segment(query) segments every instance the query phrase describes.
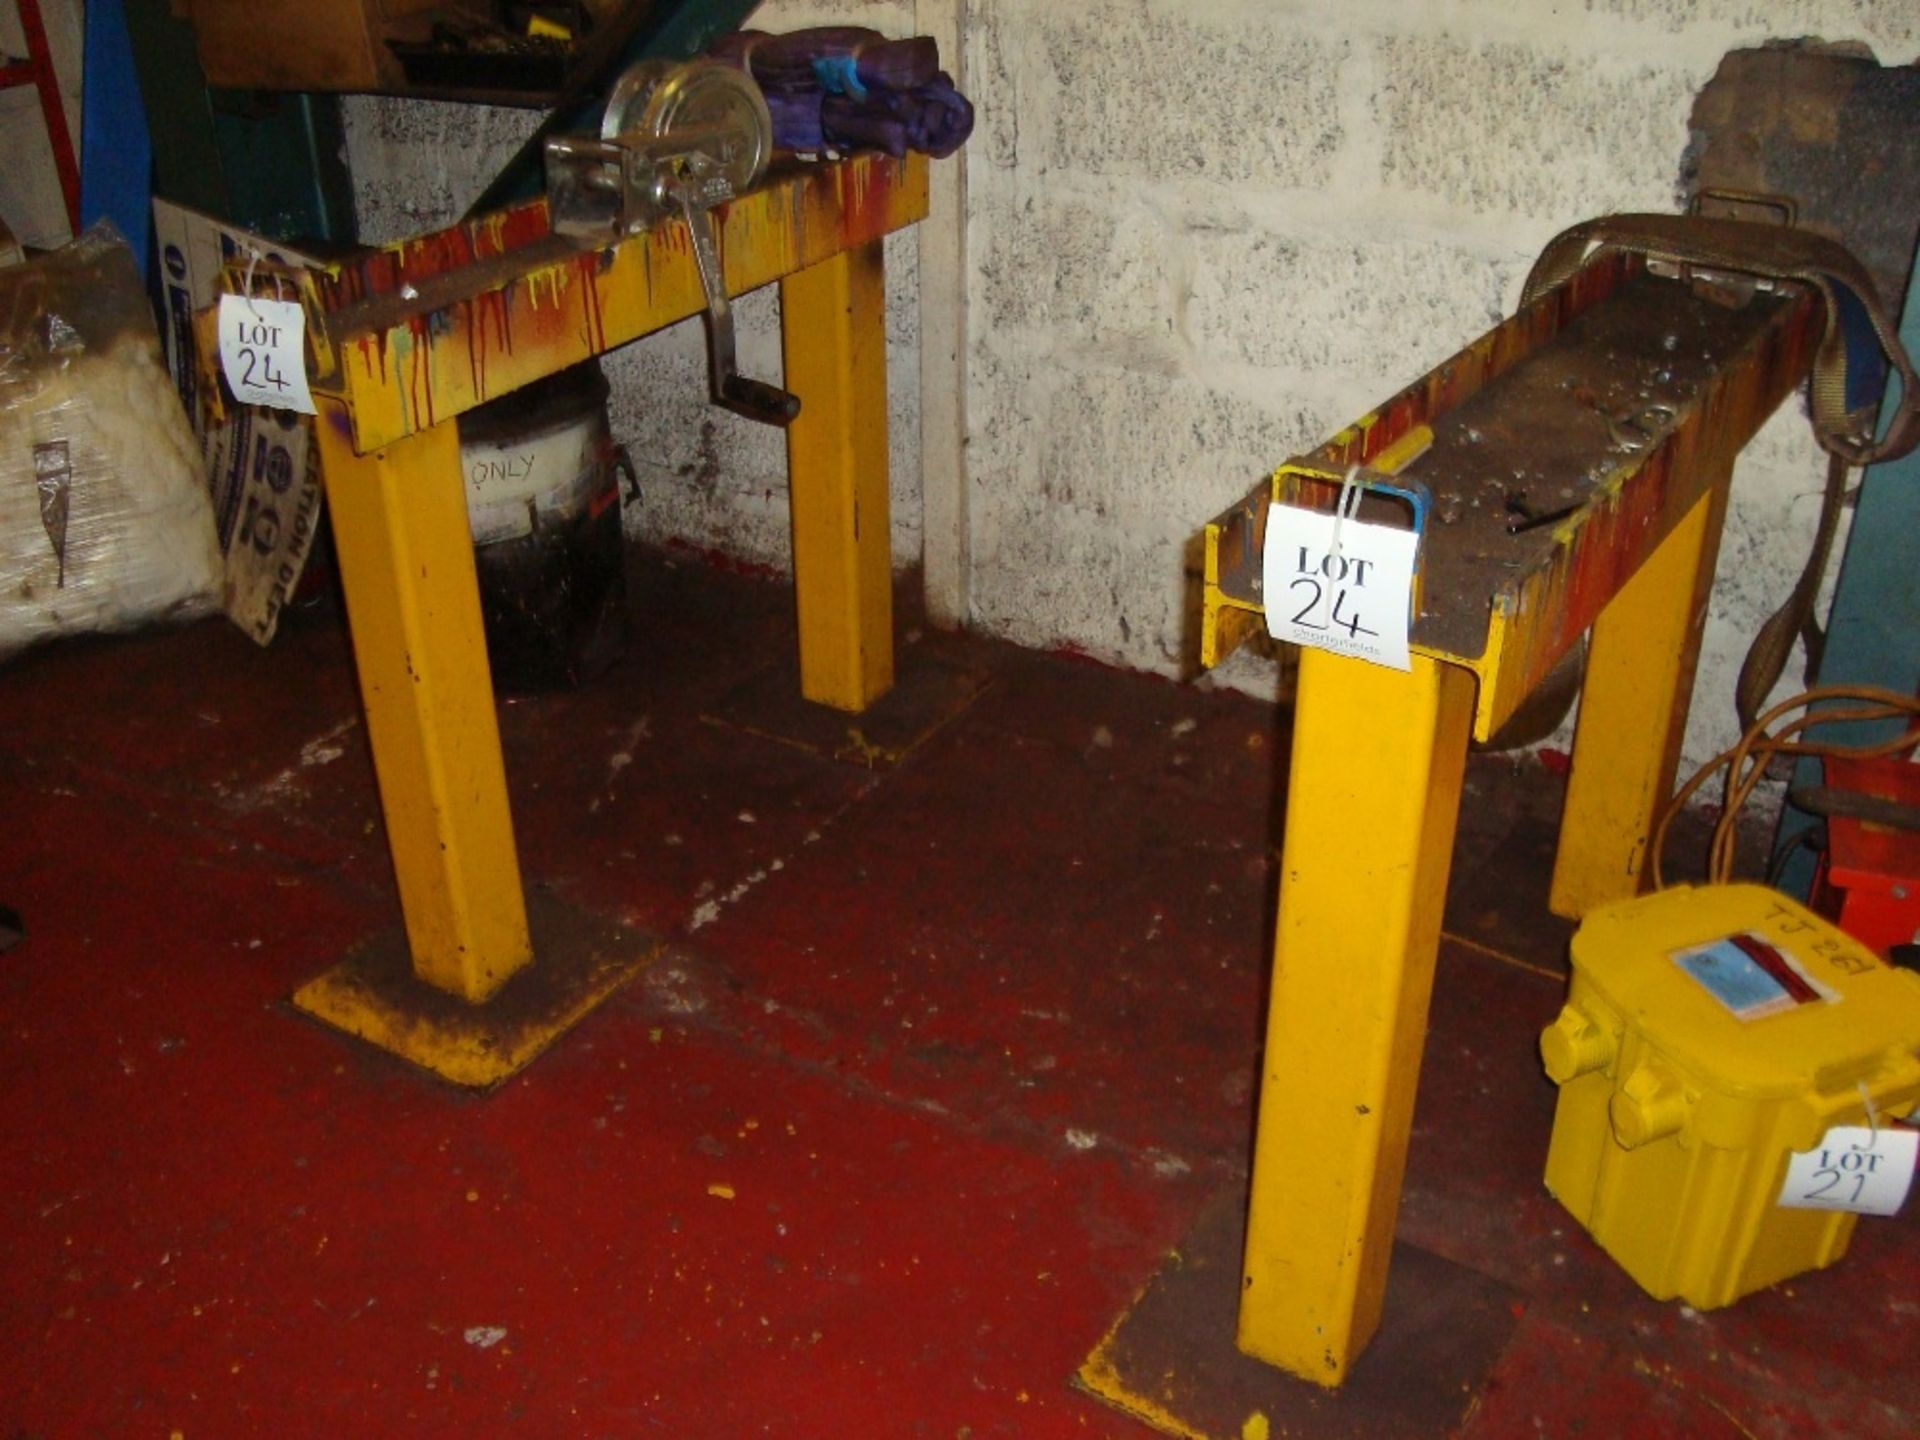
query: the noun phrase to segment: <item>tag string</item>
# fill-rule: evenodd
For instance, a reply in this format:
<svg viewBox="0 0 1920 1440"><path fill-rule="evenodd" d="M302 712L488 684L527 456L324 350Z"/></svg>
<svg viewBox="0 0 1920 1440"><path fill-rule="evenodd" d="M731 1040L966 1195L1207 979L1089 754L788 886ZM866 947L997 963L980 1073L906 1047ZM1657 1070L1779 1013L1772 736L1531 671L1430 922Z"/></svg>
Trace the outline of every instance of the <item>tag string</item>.
<svg viewBox="0 0 1920 1440"><path fill-rule="evenodd" d="M1342 526L1347 519L1356 517L1363 490L1358 480L1361 467L1356 464L1349 467L1343 479L1336 502L1329 549L1329 558L1337 562L1341 557Z"/></svg>
<svg viewBox="0 0 1920 1440"><path fill-rule="evenodd" d="M247 249L249 257L243 281L243 295L248 309L257 321L261 318L253 302L253 283L258 263L263 258L262 253L256 246L248 245Z"/></svg>
<svg viewBox="0 0 1920 1440"><path fill-rule="evenodd" d="M1879 1131L1877 1113L1870 1091L1865 1081L1857 1081L1857 1087L1864 1104L1871 1136L1870 1149L1877 1143Z"/></svg>
<svg viewBox="0 0 1920 1440"><path fill-rule="evenodd" d="M1337 570L1342 562L1342 527L1348 519L1356 518L1364 488L1359 481L1361 466L1356 464L1349 467L1344 476L1335 506L1328 553L1329 563ZM1331 608L1333 604L1333 585L1324 586L1324 598L1329 608L1329 623L1331 623Z"/></svg>

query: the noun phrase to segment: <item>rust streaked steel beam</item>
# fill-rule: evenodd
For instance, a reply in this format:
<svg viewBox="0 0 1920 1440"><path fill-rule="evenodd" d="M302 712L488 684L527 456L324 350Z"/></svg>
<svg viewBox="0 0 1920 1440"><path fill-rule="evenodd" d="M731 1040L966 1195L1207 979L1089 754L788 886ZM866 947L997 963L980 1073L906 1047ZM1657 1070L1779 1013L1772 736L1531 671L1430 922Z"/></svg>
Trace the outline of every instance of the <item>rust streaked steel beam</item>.
<svg viewBox="0 0 1920 1440"><path fill-rule="evenodd" d="M232 265L231 288L271 292L274 279L300 287L309 315L310 382L315 393L341 399L352 419L354 451L367 454L549 374L701 313L704 306L690 240L680 219L602 248L585 250L550 232L544 199L418 237L324 271L274 277L267 266ZM780 166L760 188L715 211L724 277L729 295L745 294L924 219L928 204L928 163L925 156L861 155L830 164Z"/></svg>
<svg viewBox="0 0 1920 1440"><path fill-rule="evenodd" d="M1805 376L1816 339L1817 298L1798 287L1735 289L1653 273L1631 258L1605 258L1500 325L1314 451L1290 463L1207 525L1202 662L1215 665L1261 625L1259 579L1268 502L1284 489L1325 504L1350 464L1367 466L1419 425L1433 430L1433 445L1397 474L1428 486L1435 500L1422 555L1422 606L1411 631L1414 652L1471 669L1480 680L1475 737L1489 739L1675 527L1761 424ZM1576 507L1559 523L1509 534L1505 499L1517 492L1542 511Z"/></svg>

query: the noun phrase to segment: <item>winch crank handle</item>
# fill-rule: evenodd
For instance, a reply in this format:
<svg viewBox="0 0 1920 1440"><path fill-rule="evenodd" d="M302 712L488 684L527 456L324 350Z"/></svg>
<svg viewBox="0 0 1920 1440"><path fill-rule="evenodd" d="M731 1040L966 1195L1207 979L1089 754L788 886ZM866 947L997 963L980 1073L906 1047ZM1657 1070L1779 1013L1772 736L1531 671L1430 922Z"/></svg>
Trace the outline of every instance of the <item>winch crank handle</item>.
<svg viewBox="0 0 1920 1440"><path fill-rule="evenodd" d="M711 212L684 185L675 187L680 208L688 228L706 305L705 318L708 340L710 394L714 403L748 419L778 427L788 426L800 412L800 398L777 386L743 377L737 370L735 337L731 309L720 267Z"/></svg>

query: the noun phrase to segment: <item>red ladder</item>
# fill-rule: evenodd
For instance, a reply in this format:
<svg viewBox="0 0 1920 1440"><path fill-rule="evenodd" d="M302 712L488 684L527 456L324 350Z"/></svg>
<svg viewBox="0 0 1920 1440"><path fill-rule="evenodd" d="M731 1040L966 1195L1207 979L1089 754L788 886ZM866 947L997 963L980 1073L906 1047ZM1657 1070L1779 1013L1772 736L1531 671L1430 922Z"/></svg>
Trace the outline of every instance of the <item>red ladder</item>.
<svg viewBox="0 0 1920 1440"><path fill-rule="evenodd" d="M20 22L29 54L25 60L0 62L0 90L30 84L38 89L44 121L65 200L70 225L76 235L79 229L80 177L57 79L37 0L17 0Z"/></svg>

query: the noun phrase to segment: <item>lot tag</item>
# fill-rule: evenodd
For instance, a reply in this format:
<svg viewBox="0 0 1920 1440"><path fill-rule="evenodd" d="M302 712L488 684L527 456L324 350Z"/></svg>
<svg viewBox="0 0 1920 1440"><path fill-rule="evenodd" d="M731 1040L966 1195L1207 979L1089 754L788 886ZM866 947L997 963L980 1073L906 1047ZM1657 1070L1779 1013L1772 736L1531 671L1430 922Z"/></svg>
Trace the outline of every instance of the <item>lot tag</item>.
<svg viewBox="0 0 1920 1440"><path fill-rule="evenodd" d="M1813 1151L1792 1153L1778 1203L1781 1207L1835 1210L1891 1217L1902 1208L1910 1187L1920 1146L1920 1130L1884 1125L1876 1127L1842 1126L1831 1128Z"/></svg>
<svg viewBox="0 0 1920 1440"><path fill-rule="evenodd" d="M304 312L300 303L227 294L220 297L218 320L219 347L224 373L236 399L240 402L315 414L305 371Z"/></svg>
<svg viewBox="0 0 1920 1440"><path fill-rule="evenodd" d="M1274 503L1270 506L1264 547L1263 594L1269 632L1278 639L1407 671L1411 668L1408 641L1410 601L1418 537L1413 531L1358 521L1350 516Z"/></svg>

